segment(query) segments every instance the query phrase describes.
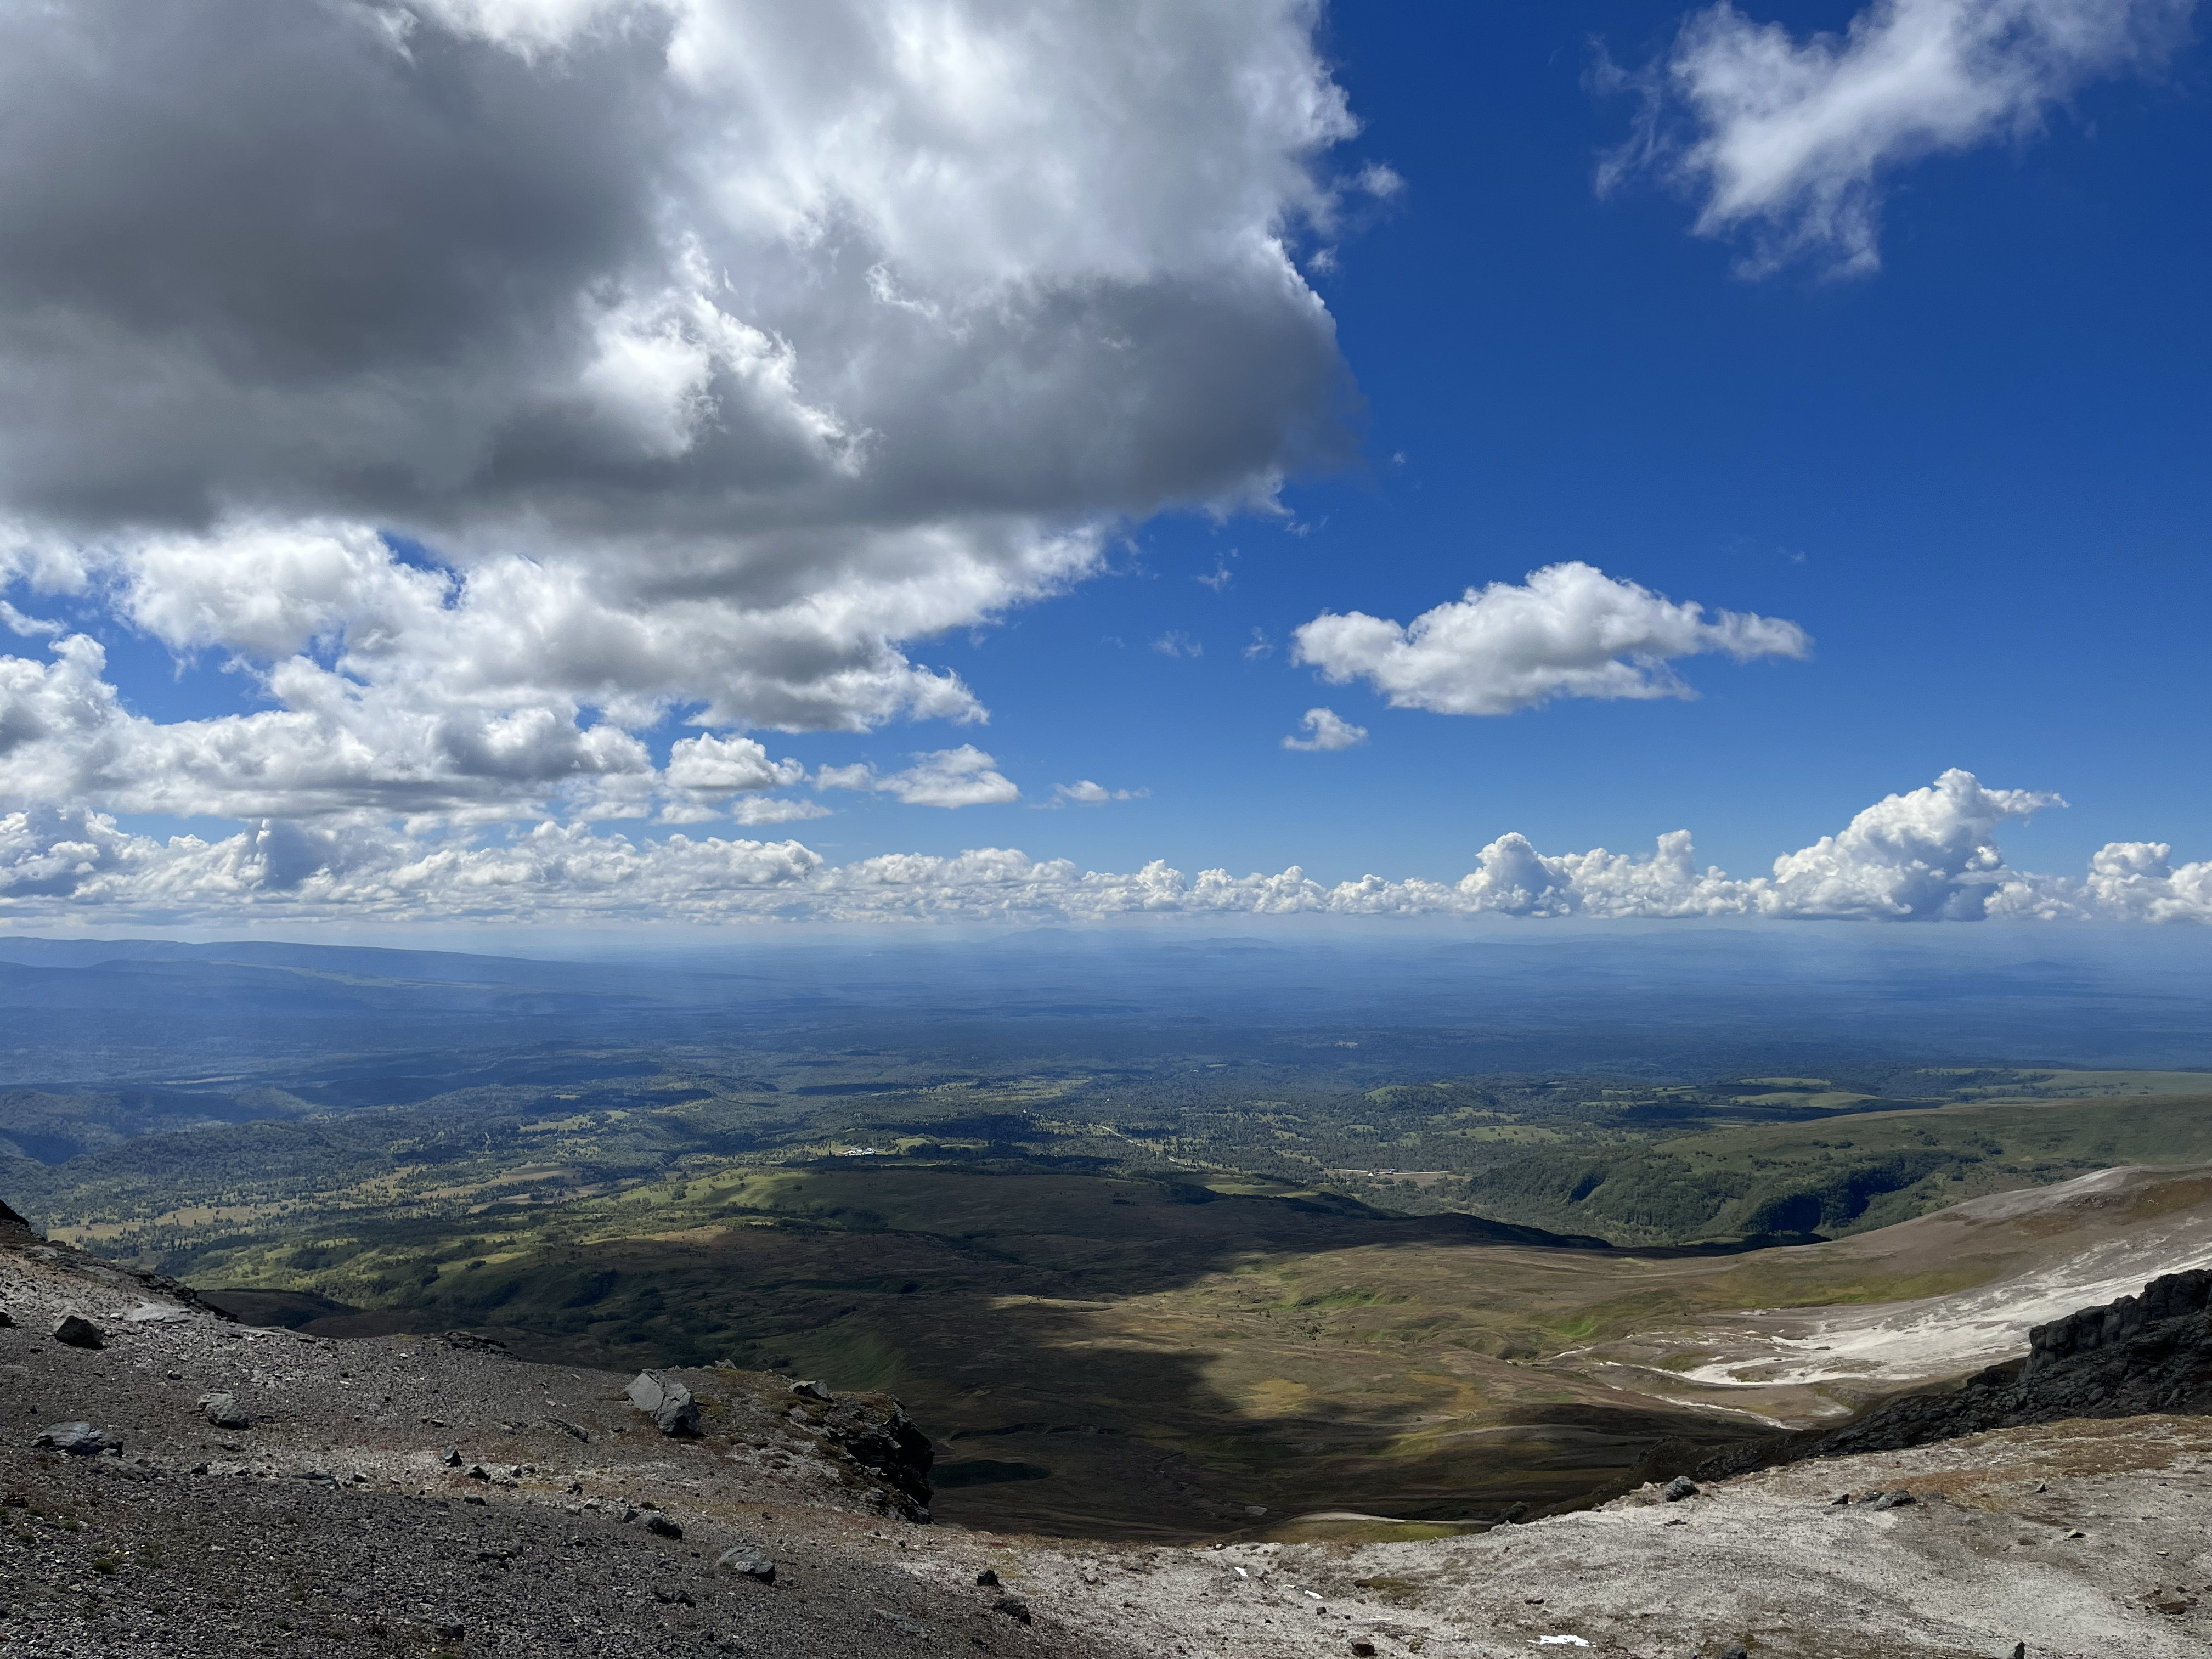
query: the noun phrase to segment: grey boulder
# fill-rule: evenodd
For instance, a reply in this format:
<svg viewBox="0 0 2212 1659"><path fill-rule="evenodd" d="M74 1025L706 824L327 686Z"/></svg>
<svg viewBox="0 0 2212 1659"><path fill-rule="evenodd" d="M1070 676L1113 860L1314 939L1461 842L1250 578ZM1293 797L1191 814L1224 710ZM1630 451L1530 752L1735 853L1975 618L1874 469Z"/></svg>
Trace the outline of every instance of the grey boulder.
<svg viewBox="0 0 2212 1659"><path fill-rule="evenodd" d="M1662 1488L1662 1496L1667 1502L1676 1502L1697 1495L1700 1489L1687 1475L1678 1475Z"/></svg>
<svg viewBox="0 0 2212 1659"><path fill-rule="evenodd" d="M652 1418L659 1431L667 1436L696 1436L699 1431L698 1407L689 1389L660 1371L641 1371L624 1392L633 1405Z"/></svg>
<svg viewBox="0 0 2212 1659"><path fill-rule="evenodd" d="M715 1563L717 1571L746 1576L763 1583L773 1583L776 1571L775 1561L766 1548L756 1542L744 1541L725 1552Z"/></svg>
<svg viewBox="0 0 2212 1659"><path fill-rule="evenodd" d="M121 1434L96 1428L88 1422L78 1421L52 1425L42 1431L34 1442L35 1447L60 1451L71 1455L94 1455L112 1451L119 1455L125 1443Z"/></svg>
<svg viewBox="0 0 2212 1659"><path fill-rule="evenodd" d="M819 1380L794 1381L789 1387L790 1394L824 1401L833 1400L833 1393L826 1383Z"/></svg>
<svg viewBox="0 0 2212 1659"><path fill-rule="evenodd" d="M216 1393L204 1396L200 1402L204 1417L211 1425L226 1430L243 1430L251 1427L251 1419L232 1394Z"/></svg>

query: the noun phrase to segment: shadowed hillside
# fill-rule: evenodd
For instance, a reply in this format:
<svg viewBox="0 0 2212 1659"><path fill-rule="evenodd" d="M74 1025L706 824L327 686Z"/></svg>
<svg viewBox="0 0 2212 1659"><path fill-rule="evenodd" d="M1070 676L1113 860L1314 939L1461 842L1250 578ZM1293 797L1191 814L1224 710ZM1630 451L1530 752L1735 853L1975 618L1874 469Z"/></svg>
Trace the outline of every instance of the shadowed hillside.
<svg viewBox="0 0 2212 1659"><path fill-rule="evenodd" d="M2094 1290L2069 1264L2105 1261L2123 1273L2212 1243L2203 1171L2136 1172L2124 1203L2035 1189L1818 1247L1618 1249L1457 1216L1394 1217L1334 1195L1247 1179L1197 1181L852 1158L766 1170L744 1167L499 1223L458 1237L398 1225L361 1231L316 1270L270 1262L269 1276L389 1310L349 1317L487 1329L537 1358L612 1364L737 1363L896 1393L939 1439L942 1513L972 1523L1082 1534L1190 1536L1325 1510L1442 1522L1489 1522L1512 1505L1567 1506L1724 1450L1782 1422L1832 1421L1895 1389L1986 1362L1938 1346L1899 1370L1848 1364L1774 1371L1774 1358L1807 1346L1788 1318L1879 1330L1947 1322L2012 1340L1944 1297L2018 1302L2022 1274L2051 1279L2054 1297ZM1981 1208L2034 1198L2028 1222L1974 1219ZM307 1329L380 1328L348 1317Z"/></svg>

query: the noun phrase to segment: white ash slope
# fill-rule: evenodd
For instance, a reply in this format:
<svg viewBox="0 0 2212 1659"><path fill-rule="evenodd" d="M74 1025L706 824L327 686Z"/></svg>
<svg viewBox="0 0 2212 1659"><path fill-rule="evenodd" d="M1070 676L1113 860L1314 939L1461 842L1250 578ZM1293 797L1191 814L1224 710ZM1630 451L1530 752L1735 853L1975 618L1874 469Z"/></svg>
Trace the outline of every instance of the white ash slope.
<svg viewBox="0 0 2212 1659"><path fill-rule="evenodd" d="M2063 1182L1993 1194L1818 1250L1956 1260L1991 1250L1993 1237L2016 1251L2026 1239L2051 1239L2048 1255L1984 1285L1922 1300L1741 1316L1726 1335L1704 1333L1730 1349L1729 1358L1682 1372L1687 1382L1750 1388L1830 1382L1915 1382L1974 1369L2022 1352L2031 1327L2138 1291L2150 1278L2212 1265L2212 1170L2197 1165L2176 1168L2125 1166L2097 1170Z"/></svg>

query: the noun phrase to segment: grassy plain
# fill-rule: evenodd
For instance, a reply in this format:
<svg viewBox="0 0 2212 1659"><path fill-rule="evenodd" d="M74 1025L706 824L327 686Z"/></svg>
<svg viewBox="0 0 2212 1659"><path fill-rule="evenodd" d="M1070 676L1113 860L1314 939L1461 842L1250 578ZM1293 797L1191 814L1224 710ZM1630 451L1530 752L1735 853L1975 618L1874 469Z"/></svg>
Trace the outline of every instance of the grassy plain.
<svg viewBox="0 0 2212 1659"><path fill-rule="evenodd" d="M1491 1519L1511 1503L1558 1503L1627 1475L1658 1442L1725 1444L1739 1429L1534 1363L1590 1328L1584 1310L1620 1291L1609 1252L1547 1244L1541 1236L1460 1217L1394 1218L1318 1191L1218 1192L1198 1183L1032 1169L842 1159L764 1171L744 1168L547 1213L501 1237L359 1243L341 1266L305 1274L272 1263L270 1275L359 1303L395 1277L421 1279L403 1300L434 1322L502 1330L526 1352L605 1364L730 1360L896 1392L943 1443L943 1511L948 1517L1061 1531L1193 1537L1291 1512L1341 1507L1428 1520Z"/></svg>
<svg viewBox="0 0 2212 1659"><path fill-rule="evenodd" d="M1000 1527L1186 1536L1324 1509L1441 1522L1490 1518L1511 1503L1564 1504L1767 1426L1767 1414L1839 1413L1867 1393L1848 1384L1780 1390L1771 1401L1680 1380L1706 1356L1685 1342L1701 1322L1741 1310L1888 1304L1971 1289L2067 1242L2025 1224L1969 1249L1891 1250L1876 1232L1817 1248L1611 1248L1456 1214L1395 1215L1328 1190L1246 1175L1142 1175L906 1156L725 1166L547 1208L484 1202L452 1225L387 1220L231 1256L229 1282L311 1288L354 1305L404 1308L430 1322L505 1330L526 1352L600 1364L733 1361L897 1393L944 1443L945 1513ZM2032 1185L2102 1164L2212 1158L2212 1098L2157 1096L1956 1108L1852 1118L1850 1135L1811 1125L1745 1127L1666 1143L1709 1184L1764 1175L1833 1185L1872 1157L1966 1146L1978 1191ZM1923 1211L1969 1194L1949 1176L1904 1200Z"/></svg>
<svg viewBox="0 0 2212 1659"><path fill-rule="evenodd" d="M1753 1076L1692 1086L1601 1077L1442 1078L1411 1083L1197 1054L1002 1073L854 1052L710 1060L609 1049L410 1103L323 1110L305 1098L253 1103L287 1115L121 1139L60 1164L11 1163L11 1198L58 1233L207 1285L319 1293L377 1313L373 1323L496 1328L532 1350L607 1365L726 1358L896 1391L943 1443L947 1516L1060 1531L1200 1536L1318 1508L1448 1523L1573 1499L1763 1425L1743 1394L1698 1382L1699 1323L1745 1307L1863 1304L1959 1291L2000 1270L1994 1263L1756 1247L1763 1235L1858 1235L1984 1193L2046 1184L2109 1164L2212 1159L2212 1098L2202 1074L2081 1074L1996 1069ZM1790 1395L1792 1410L1839 1410L1849 1389Z"/></svg>
<svg viewBox="0 0 2212 1659"><path fill-rule="evenodd" d="M2200 1074L2178 1074L2195 1083L2197 1093L2150 1087L2119 1097L1978 1101L1839 1115L1810 1122L1711 1128L1638 1144L1528 1149L1476 1176L1465 1188L1469 1208L1536 1224L1598 1234L1621 1243L1675 1243L1782 1234L1840 1236L1881 1228L1984 1193L2053 1182L2094 1169L2124 1164L2181 1164L2212 1157L2212 1098Z"/></svg>

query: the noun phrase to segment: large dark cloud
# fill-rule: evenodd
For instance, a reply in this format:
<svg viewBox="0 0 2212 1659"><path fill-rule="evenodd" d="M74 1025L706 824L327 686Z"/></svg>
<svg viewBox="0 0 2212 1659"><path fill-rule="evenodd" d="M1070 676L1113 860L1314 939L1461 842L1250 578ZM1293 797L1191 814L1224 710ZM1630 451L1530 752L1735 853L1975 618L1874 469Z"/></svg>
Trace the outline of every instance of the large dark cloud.
<svg viewBox="0 0 2212 1659"><path fill-rule="evenodd" d="M14 506L95 526L134 515L202 522L225 504L391 510L409 497L448 495L465 476L452 445L577 357L586 344L575 300L592 285L657 267L655 173L669 138L661 71L667 27L632 27L577 43L552 72L494 44L417 26L399 37L364 12L279 0L233 0L156 7L95 3L15 10L0 64L9 142L0 148L0 298L9 325L0 473Z"/></svg>
<svg viewBox="0 0 2212 1659"><path fill-rule="evenodd" d="M904 248L896 171L879 157L824 179L738 161L779 213L731 212L716 198L746 123L788 118L788 108L723 76L671 70L682 14L653 7L612 7L553 46L467 35L415 9L247 0L171 8L94 1L13 19L0 83L10 124L0 175L0 300L7 316L0 481L15 508L89 531L134 521L203 525L236 512L363 514L512 544L532 534L635 553L634 538L666 536L740 551L744 537L793 526L896 525L975 514L1079 515L1206 498L1341 451L1347 386L1327 314L1265 238L1295 204L1231 198L1211 205L1248 217L1208 239L1150 235L1126 250L1090 247L1091 232L948 261L937 224ZM1062 155L946 154L939 210L992 207L1010 167L1096 167L1095 131ZM610 344L689 346L694 374L628 388ZM1198 112L1136 106L1109 117L1188 125L1189 167L1219 167ZM1106 168L1081 182L1121 197L1157 183ZM1075 192L1059 212L1127 218Z"/></svg>
<svg viewBox="0 0 2212 1659"><path fill-rule="evenodd" d="M532 811L565 788L592 810L647 811L659 785L635 733L677 708L719 724L860 729L900 715L980 716L967 687L908 660L908 644L1064 588L1089 572L1115 525L1171 506L1264 502L1285 472L1342 458L1354 396L1329 318L1288 250L1334 210L1322 158L1352 124L1314 46L1309 0L1155 0L1025 7L894 0L217 0L181 7L89 0L0 12L0 583L99 599L175 650L229 654L270 693L267 714L164 726L129 717L94 651L13 659L0 687L46 734L0 768L0 798L236 812ZM400 541L424 545L453 578L427 576Z"/></svg>

